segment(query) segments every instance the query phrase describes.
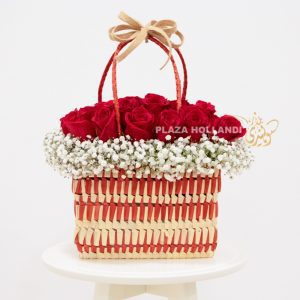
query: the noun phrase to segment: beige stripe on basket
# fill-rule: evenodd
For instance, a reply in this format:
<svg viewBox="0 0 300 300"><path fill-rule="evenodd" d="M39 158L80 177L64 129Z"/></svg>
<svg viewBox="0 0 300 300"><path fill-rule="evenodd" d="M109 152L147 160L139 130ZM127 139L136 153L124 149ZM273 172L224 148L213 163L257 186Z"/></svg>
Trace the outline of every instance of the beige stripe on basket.
<svg viewBox="0 0 300 300"><path fill-rule="evenodd" d="M174 238L174 245L185 244L188 237L188 244L191 245L195 236L195 244L199 244L201 239L205 244L208 237L208 241L211 245L213 243L217 229L213 226L205 228L194 228L184 229L180 228L174 229L163 229L161 230L149 228L147 229L116 229L112 230L104 229L95 229L89 228L87 229L83 227L75 229L75 236L78 235L79 244L83 245L84 244L91 245L92 236L94 242L93 246L99 246L100 238L102 242L102 246L107 246L108 235L109 237L110 245L122 245L123 238L125 241L125 245L129 245L131 238L133 245L139 244L143 244L145 236L147 236L146 244L150 244L153 238L155 244L159 243L164 244L164 238L167 237L167 244L170 245ZM117 231L117 241L115 234ZM137 239L139 234L139 240Z"/></svg>

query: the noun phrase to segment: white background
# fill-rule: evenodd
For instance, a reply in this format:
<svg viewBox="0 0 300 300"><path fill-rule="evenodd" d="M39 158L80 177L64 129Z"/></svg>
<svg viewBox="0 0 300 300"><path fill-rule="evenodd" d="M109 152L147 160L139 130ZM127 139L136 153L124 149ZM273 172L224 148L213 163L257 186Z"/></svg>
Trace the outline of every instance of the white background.
<svg viewBox="0 0 300 300"><path fill-rule="evenodd" d="M300 8L299 1L286 0L168 1L77 1L73 0L29 1L0 0L0 96L1 148L0 263L0 299L74 299L92 299L92 284L59 277L48 272L42 264L40 256L44 249L60 241L71 239L73 232L73 208L70 180L63 179L45 164L42 148L42 138L47 131L59 126L58 119L73 108L95 103L101 71L116 45L107 36L108 28L119 23L117 16L121 9L145 23L152 19L170 18L176 20L186 39L183 49L189 69L189 100L204 99L215 103L220 114L226 113L249 116L256 110L265 120L276 118L280 120L280 127L270 147L256 150L256 161L251 170L235 180L224 179L220 202L220 243L233 241L245 244L249 254L248 264L240 273L199 284L201 299L273 299L299 299L300 260L299 231L299 132ZM166 57L151 43L140 47L119 66L120 95L143 95L147 92L158 92L172 99L175 94L173 78L169 64L164 71L158 71ZM112 97L109 82L106 86L106 99Z"/></svg>

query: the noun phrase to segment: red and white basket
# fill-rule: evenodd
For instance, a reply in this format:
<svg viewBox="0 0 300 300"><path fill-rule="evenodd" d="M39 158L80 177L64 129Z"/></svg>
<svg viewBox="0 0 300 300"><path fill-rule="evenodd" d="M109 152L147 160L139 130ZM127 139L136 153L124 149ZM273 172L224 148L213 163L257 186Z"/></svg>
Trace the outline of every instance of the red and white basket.
<svg viewBox="0 0 300 300"><path fill-rule="evenodd" d="M172 182L147 175L142 178L128 177L121 171L116 170L115 172L103 172L103 175L89 178L73 179L73 191L75 198L75 215L76 221L75 242L81 258L177 258L212 257L217 245L217 226L218 206L217 197L221 187L220 171L216 171L212 176L187 174L183 179ZM99 88L99 101L102 101L102 91L105 79L111 65L112 65L112 81L114 100L118 102L116 74L116 62L115 58L126 43L121 43L109 61L104 71ZM177 99L178 105L185 100L187 85L187 72L185 63L180 50L176 49L183 66L184 80L183 91L181 95L181 85L175 61L171 55L172 63L176 81ZM155 38L149 37L150 40L158 45L168 54L168 49ZM116 110L116 116L121 115Z"/></svg>
<svg viewBox="0 0 300 300"><path fill-rule="evenodd" d="M165 179L156 179L149 176L139 179L135 177L123 179L122 172L105 173L100 177L73 180L73 192L75 196L75 215L76 219L75 242L82 258L175 258L212 257L217 245L217 226L218 206L217 197L221 187L221 178L218 172L211 176L193 176L192 174L174 182L170 182Z"/></svg>

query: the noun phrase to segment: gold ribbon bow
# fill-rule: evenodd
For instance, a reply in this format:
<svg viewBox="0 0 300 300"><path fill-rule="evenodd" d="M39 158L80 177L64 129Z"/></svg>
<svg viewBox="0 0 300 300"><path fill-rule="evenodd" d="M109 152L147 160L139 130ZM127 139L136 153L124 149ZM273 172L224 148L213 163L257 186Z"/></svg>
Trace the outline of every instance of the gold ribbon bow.
<svg viewBox="0 0 300 300"><path fill-rule="evenodd" d="M171 20L165 20L157 21L153 20L144 26L139 22L135 20L122 11L119 15L119 19L126 23L112 27L109 31L109 35L111 40L119 42L129 42L128 46L122 53L117 56L117 60L121 61L125 58L136 48L144 41L147 41L148 36L152 36L168 47L169 51L169 55L167 60L161 68L164 68L170 59L172 52L172 48L177 48L182 45L184 40L184 36L177 29L177 25L175 21ZM177 44L171 41L171 37L174 33L179 38L180 42Z"/></svg>

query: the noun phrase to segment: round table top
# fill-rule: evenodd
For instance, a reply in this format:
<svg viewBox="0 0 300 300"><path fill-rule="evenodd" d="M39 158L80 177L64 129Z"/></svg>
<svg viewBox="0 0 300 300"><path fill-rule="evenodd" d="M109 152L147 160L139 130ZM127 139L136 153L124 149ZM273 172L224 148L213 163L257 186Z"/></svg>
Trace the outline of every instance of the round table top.
<svg viewBox="0 0 300 300"><path fill-rule="evenodd" d="M83 280L112 284L144 285L169 284L192 282L220 277L237 271L242 268L246 261L244 255L236 248L228 246L218 246L217 250L213 258L188 259L99 259L80 259L74 244L70 242L63 242L49 248L43 253L42 258L48 269L56 273L66 276Z"/></svg>

